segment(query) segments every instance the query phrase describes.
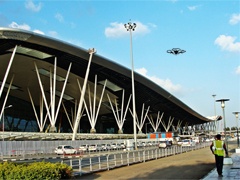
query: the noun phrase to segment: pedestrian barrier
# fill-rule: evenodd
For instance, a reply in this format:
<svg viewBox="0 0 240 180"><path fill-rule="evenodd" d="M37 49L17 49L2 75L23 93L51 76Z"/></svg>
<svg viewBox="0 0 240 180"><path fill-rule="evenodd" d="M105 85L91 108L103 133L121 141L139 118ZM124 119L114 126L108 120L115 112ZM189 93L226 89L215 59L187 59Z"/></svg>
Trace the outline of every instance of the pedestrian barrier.
<svg viewBox="0 0 240 180"><path fill-rule="evenodd" d="M202 148L209 146L211 142L198 143L194 146L183 147L179 145L173 145L166 148L159 148L155 145L149 146L143 146L136 150L132 150L120 149L100 151L89 152L80 151L76 154L72 155L64 154L59 156L54 154L54 150L58 145L65 144L70 145L74 147L80 147L81 143L88 144L87 141L31 141L24 142L24 141L19 142L13 141L5 141L0 143L0 160L4 161L13 159L14 161L17 160L43 159L54 159L58 162L66 163L72 167L75 173L80 175L97 171L108 170L118 167L125 166L129 166L136 163L143 163L150 160L154 160L165 157L179 154L184 153ZM106 140L100 142L97 141L93 143L110 143ZM122 143L122 140L117 141Z"/></svg>
<svg viewBox="0 0 240 180"><path fill-rule="evenodd" d="M124 166L129 166L132 164L139 163L143 163L147 161L153 160L183 153L187 153L187 152L199 149L204 148L210 145L210 143L201 143L203 144L198 144L195 146L184 147L180 146L173 146L166 148L163 149L159 148L147 148L136 150L130 151L126 151L102 154L98 156L88 156L82 157L78 159L62 160L62 163L67 163L66 161L70 161L69 165L73 168L75 174L77 174L81 176L84 174L90 173L98 171L108 170L119 167Z"/></svg>

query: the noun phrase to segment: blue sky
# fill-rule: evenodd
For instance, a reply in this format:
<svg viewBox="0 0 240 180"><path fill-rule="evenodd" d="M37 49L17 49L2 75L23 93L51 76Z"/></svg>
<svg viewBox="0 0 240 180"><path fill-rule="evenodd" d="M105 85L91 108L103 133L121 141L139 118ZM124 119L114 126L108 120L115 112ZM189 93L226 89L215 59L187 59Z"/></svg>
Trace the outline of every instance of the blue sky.
<svg viewBox="0 0 240 180"><path fill-rule="evenodd" d="M22 0L14 1L0 0L0 27L7 27L18 28L32 31L79 46L85 49L95 48L98 54L131 69L130 48L130 35L123 26L130 21L137 24L136 30L133 33L133 54L135 71L147 77L171 93L177 98L197 112L204 116L214 116L214 99L211 95L216 94L216 99L230 99L226 104L225 112L226 116L226 125L229 127L236 126L236 119L232 112L236 111L240 111L240 0L205 0L201 1L189 0L135 0L125 1L110 0L106 1L98 0L92 1L88 0L82 1L75 0L71 1L45 1ZM187 52L179 55L173 55L166 52L168 50L173 48L181 48ZM222 111L220 103L216 103L216 109L217 115L222 115Z"/></svg>

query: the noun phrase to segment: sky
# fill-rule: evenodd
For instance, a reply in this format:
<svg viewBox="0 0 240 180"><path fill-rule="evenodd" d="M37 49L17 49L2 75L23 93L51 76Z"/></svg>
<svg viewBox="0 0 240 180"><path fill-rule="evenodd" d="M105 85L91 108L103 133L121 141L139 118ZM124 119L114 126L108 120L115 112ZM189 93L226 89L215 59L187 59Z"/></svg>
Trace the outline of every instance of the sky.
<svg viewBox="0 0 240 180"><path fill-rule="evenodd" d="M134 70L151 80L169 92L195 111L205 117L210 117L216 115L223 116L223 111L220 103L214 101L220 99L231 99L225 103L225 115L226 127L231 127L239 125L233 112L240 112L240 0L204 0L200 1L194 0L101 0L60 0L62 1L54 0L50 1L44 0L0 0L0 27L16 28L31 31L75 45L85 49L94 48L97 50L97 54L128 68L131 69L130 42L130 34L123 25L129 22L136 23L135 31L132 32L132 47L134 66ZM173 48L179 48L187 52L177 55L166 53ZM223 128L223 120L218 125L219 129Z"/></svg>

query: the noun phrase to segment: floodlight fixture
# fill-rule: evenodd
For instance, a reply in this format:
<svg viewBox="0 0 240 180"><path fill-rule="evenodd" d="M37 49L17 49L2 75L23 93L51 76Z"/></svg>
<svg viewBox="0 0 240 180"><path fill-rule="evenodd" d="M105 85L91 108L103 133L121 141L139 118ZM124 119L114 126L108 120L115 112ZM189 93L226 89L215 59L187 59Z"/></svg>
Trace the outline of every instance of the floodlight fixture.
<svg viewBox="0 0 240 180"><path fill-rule="evenodd" d="M178 55L186 52L186 51L179 48L172 48L171 50L167 50L167 53L174 54L174 55Z"/></svg>

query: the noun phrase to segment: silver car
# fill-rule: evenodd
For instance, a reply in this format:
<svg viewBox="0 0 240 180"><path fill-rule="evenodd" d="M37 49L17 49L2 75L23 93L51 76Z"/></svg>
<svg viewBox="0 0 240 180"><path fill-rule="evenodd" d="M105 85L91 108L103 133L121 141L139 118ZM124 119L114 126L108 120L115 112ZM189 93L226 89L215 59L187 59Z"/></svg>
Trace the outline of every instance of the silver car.
<svg viewBox="0 0 240 180"><path fill-rule="evenodd" d="M77 152L78 151L71 146L67 145L59 145L55 150L54 152L59 155L62 154L76 154Z"/></svg>

